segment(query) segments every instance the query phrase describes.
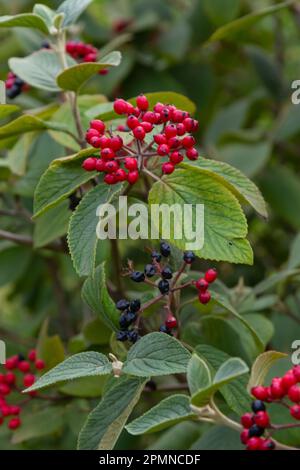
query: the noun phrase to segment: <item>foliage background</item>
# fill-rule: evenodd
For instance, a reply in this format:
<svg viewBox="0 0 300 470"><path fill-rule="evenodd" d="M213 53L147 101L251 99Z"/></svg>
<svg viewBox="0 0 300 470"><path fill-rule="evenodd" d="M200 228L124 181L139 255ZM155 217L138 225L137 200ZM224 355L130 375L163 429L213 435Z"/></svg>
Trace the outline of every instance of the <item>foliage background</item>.
<svg viewBox="0 0 300 470"><path fill-rule="evenodd" d="M230 295L241 313L252 317L253 323L268 347L290 353L292 341L300 337L300 295L297 269L300 265L300 178L299 173L300 107L291 104L291 82L300 78L300 13L297 5L269 15L248 27L244 27L220 41L208 42L209 38L217 28L249 12L276 5L275 1L219 0L94 0L72 33L101 49L113 39L120 43L117 48L123 52L123 62L106 76L97 76L85 86L84 93L103 93L111 99L117 96L128 98L143 92L162 91L177 91L191 98L197 105L197 117L200 122L199 140L203 155L227 162L240 169L257 183L269 205L269 218L267 222L248 212L249 236L255 255L253 267L222 263L218 267L222 281L233 290ZM23 351L34 344L42 326L47 318L52 348L48 362L60 360L65 351L73 353L87 346L106 353L109 349L109 338L103 327L93 336L94 326L91 314L80 298L81 283L74 271L69 257L14 245L2 240L0 246L0 336L7 341L9 352ZM78 397L45 415L32 420L14 445L10 444L7 431L0 429L0 448L74 448L77 434L93 401L82 399L79 387L71 392ZM118 448L239 448L236 434L227 429L225 441L223 429L183 423L159 435L137 438L123 432L118 444ZM0 161L0 197L4 200L22 201L30 212L35 186L51 160L64 155L64 149L47 133L42 133L28 153L27 171L18 178L11 177ZM21 57L40 47L42 39L38 33L21 29L0 31L0 78L5 79L8 70L7 61L12 56ZM205 316L198 332L206 342L251 362L253 354L245 343L237 341L234 326L228 322L220 337L216 332L217 327ZM26 109L40 106L54 99L52 95L33 90L28 94L23 94L14 101ZM1 215L1 228L14 232L32 233L30 224L19 217L11 218ZM30 11L33 4L30 0L0 1L1 15ZM128 242L122 246L122 258L130 257L141 263L145 260L142 244ZM114 33L115 24L121 19L131 20L127 29L119 34ZM66 206L62 208L60 226L63 234L70 215ZM156 403L158 398L149 394L136 413ZM5 179L9 176L15 181L11 195L6 192ZM102 259L110 259L110 248L108 244L101 252ZM276 270L280 276L263 283ZM54 8L59 2L42 2ZM94 387L90 395L102 393ZM45 435L45 419L48 427ZM201 263L202 270L208 265Z"/></svg>

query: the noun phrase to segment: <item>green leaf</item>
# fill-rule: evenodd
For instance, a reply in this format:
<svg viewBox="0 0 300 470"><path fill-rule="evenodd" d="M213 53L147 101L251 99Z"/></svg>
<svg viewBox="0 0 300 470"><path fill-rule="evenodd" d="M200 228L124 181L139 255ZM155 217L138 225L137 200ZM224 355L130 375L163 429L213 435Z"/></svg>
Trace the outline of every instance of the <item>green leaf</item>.
<svg viewBox="0 0 300 470"><path fill-rule="evenodd" d="M57 76L57 83L59 87L65 90L71 90L77 92L82 85L89 79L96 74L101 70L105 69L112 66L118 66L121 61L121 53L117 51L114 51L109 54L101 59L101 62L87 62L71 66L62 72Z"/></svg>
<svg viewBox="0 0 300 470"><path fill-rule="evenodd" d="M193 395L191 399L191 403L196 406L200 407L204 406L209 403L210 400L215 393L217 391L224 385L229 383L240 376L248 372L249 369L245 362L238 358L230 358L220 366L215 375L213 381L211 385L197 392Z"/></svg>
<svg viewBox="0 0 300 470"><path fill-rule="evenodd" d="M188 396L179 394L177 395L173 395L165 399L126 426L126 430L133 435L147 434L157 432L183 421L191 419L197 419L197 415L192 412L190 406L190 400Z"/></svg>
<svg viewBox="0 0 300 470"><path fill-rule="evenodd" d="M101 263L95 270L86 280L82 289L82 298L105 325L114 331L119 331L119 313L116 308L114 303L109 294L106 286L105 263Z"/></svg>
<svg viewBox="0 0 300 470"><path fill-rule="evenodd" d="M66 0L57 8L57 13L63 13L64 15L64 19L63 26L65 27L70 25L73 23L75 23L78 18L89 5L92 1L93 0Z"/></svg>
<svg viewBox="0 0 300 470"><path fill-rule="evenodd" d="M279 360L288 356L287 354L276 351L268 351L263 353L257 357L253 365L252 365L250 378L248 384L248 390L250 394L251 388L259 385L263 385L266 377L273 364Z"/></svg>
<svg viewBox="0 0 300 470"><path fill-rule="evenodd" d="M110 340L111 332L109 328L105 325L103 321L100 320L100 318L96 318L87 323L83 328L82 332L86 340L91 344L98 344L103 345L108 344ZM100 290L100 288L97 289Z"/></svg>
<svg viewBox="0 0 300 470"><path fill-rule="evenodd" d="M65 360L65 355L64 346L58 334L50 336L48 334L48 330L49 322L47 318L43 324L39 334L37 345L37 356L45 361L45 370L47 371L51 369L61 362Z"/></svg>
<svg viewBox="0 0 300 470"><path fill-rule="evenodd" d="M54 385L59 383L84 377L95 376L109 374L112 370L112 365L104 355L96 352L85 352L74 355L62 362L39 378L32 386L26 389L26 392L37 390Z"/></svg>
<svg viewBox="0 0 300 470"><path fill-rule="evenodd" d="M92 148L88 148L77 153L71 156L60 158L52 161L49 167L42 176L36 188L34 198L34 218L38 217L51 208L56 206L62 201L75 191L78 187L87 182L97 173L95 172L87 172L82 169L81 165L84 159L89 156L94 154L95 150Z"/></svg>
<svg viewBox="0 0 300 470"><path fill-rule="evenodd" d="M9 59L9 65L11 70L28 84L36 88L53 92L57 92L61 89L57 86L56 79L57 75L61 72L62 66L55 52L47 49L42 49L24 58L13 58ZM69 67L77 63L67 54L67 60Z"/></svg>
<svg viewBox="0 0 300 470"><path fill-rule="evenodd" d="M136 378L126 378L123 380L119 380L117 384L108 390L99 404L89 415L87 420L79 435L78 450L112 450L130 415L137 402L144 387L145 380Z"/></svg>
<svg viewBox="0 0 300 470"><path fill-rule="evenodd" d="M231 104L225 108L221 108L216 114L213 119L208 128L205 135L205 140L207 144L217 144L222 136L227 133L239 130L243 125L246 119L247 115L251 102L249 99L241 99Z"/></svg>
<svg viewBox="0 0 300 470"><path fill-rule="evenodd" d="M290 252L288 260L288 264L287 266L288 270L300 267L300 233L298 233L298 234L294 239L292 243L290 248Z"/></svg>
<svg viewBox="0 0 300 470"><path fill-rule="evenodd" d="M34 5L33 9L33 13L37 15L43 19L46 24L48 29L50 30L50 29L53 24L53 20L55 16L55 14L54 10L53 10L47 6L46 5L38 3Z"/></svg>
<svg viewBox="0 0 300 470"><path fill-rule="evenodd" d="M30 248L23 246L11 246L7 248L0 251L0 287L6 284L15 282L21 277L25 275L25 273L29 267L31 256L31 252Z"/></svg>
<svg viewBox="0 0 300 470"><path fill-rule="evenodd" d="M22 413L22 426L13 433L12 441L15 445L35 438L39 439L48 436L56 434L63 428L63 416L66 410L62 407L54 407L52 406L45 409L37 410L33 413L25 412L25 414Z"/></svg>
<svg viewBox="0 0 300 470"><path fill-rule="evenodd" d="M161 180L153 185L149 194L149 204L179 204L183 209L183 204L204 204L204 245L202 249L193 251L202 258L236 263L253 264L253 255L249 243L245 238L247 234L247 223L239 202L231 192L205 170L190 168L181 168L168 177L164 176ZM186 249L186 245L189 241L183 235L181 239L175 239L174 228L171 223L169 240L177 247L182 250ZM191 227L195 230L195 217L190 222Z"/></svg>
<svg viewBox="0 0 300 470"><path fill-rule="evenodd" d="M187 111L191 114L194 114L196 110L195 104L185 96L178 93L165 91L165 92L144 93L149 102L149 108L152 109L155 104L159 101L159 102L172 104L179 108ZM101 104L91 108L87 114L90 119L97 118L107 121L121 118L113 110L113 103L106 103L102 105ZM136 103L136 96L127 100L131 103L135 105Z"/></svg>
<svg viewBox="0 0 300 470"><path fill-rule="evenodd" d="M68 243L75 270L80 276L89 275L95 267L96 255L96 251L99 240L97 236L96 229L99 219L96 214L98 206L105 203L113 203L114 199L119 194L122 189L122 185L118 184L112 188L104 183L101 183L87 193L85 195L71 217L69 226L68 237Z"/></svg>
<svg viewBox="0 0 300 470"><path fill-rule="evenodd" d="M158 333L154 332L142 337L128 352L127 359L123 367L123 372L132 375L143 377L165 375L169 375L175 373L183 373L187 371L188 362L191 356L189 352L183 347L179 341L172 337L163 333Z"/></svg>
<svg viewBox="0 0 300 470"><path fill-rule="evenodd" d="M175 450L190 449L193 443L198 439L202 432L202 426L199 426L199 423L192 421L183 421L162 433L151 443L147 449L154 450L161 450L165 452L167 450Z"/></svg>
<svg viewBox="0 0 300 470"><path fill-rule="evenodd" d="M0 127L0 140L5 139L12 136L15 136L29 132L36 131L43 131L49 129L54 129L60 132L64 132L68 131L68 128L61 124L43 120L33 115L28 114L24 114L16 119Z"/></svg>
<svg viewBox="0 0 300 470"><path fill-rule="evenodd" d="M2 119L6 117L11 114L20 110L20 107L16 105L8 104L0 104L0 119Z"/></svg>
<svg viewBox="0 0 300 470"><path fill-rule="evenodd" d="M30 13L26 13L13 16L0 16L0 27L3 28L14 27L31 28L40 30L44 33L48 34L48 29L46 24L42 18L36 14Z"/></svg>
<svg viewBox="0 0 300 470"><path fill-rule="evenodd" d="M188 364L187 375L187 380L189 388L191 395L195 393L200 389L208 387L211 383L211 374L206 362L202 359L198 355L194 353L191 358Z"/></svg>
<svg viewBox="0 0 300 470"><path fill-rule="evenodd" d="M234 380L226 385L222 386L219 391L223 396L230 408L240 416L249 410L251 402L251 398L247 391L247 385L249 378L249 374L245 374ZM209 345L197 345L196 350L197 354L204 359L209 365L212 373L215 373L223 363L227 361L230 357L229 355Z"/></svg>
<svg viewBox="0 0 300 470"><path fill-rule="evenodd" d="M28 161L31 150L36 136L35 132L27 133L20 136L16 143L11 149L8 153L6 161L11 171L15 174L19 176L23 176L25 174Z"/></svg>
<svg viewBox="0 0 300 470"><path fill-rule="evenodd" d="M71 213L69 209L69 201L62 201L60 204L50 209L45 213L38 218L37 219L34 228L34 245L36 248L44 246L67 233L69 221Z"/></svg>
<svg viewBox="0 0 300 470"><path fill-rule="evenodd" d="M212 427L208 431L203 433L199 439L195 442L193 444L191 448L193 451L200 450L214 450L212 451L221 450L244 450L244 446L241 444L239 434L234 430L224 426L217 425Z"/></svg>
<svg viewBox="0 0 300 470"><path fill-rule="evenodd" d="M59 388L59 392L69 396L87 398L94 398L103 396L103 392L107 379L108 375L97 376L83 377L66 383L61 387Z"/></svg>
<svg viewBox="0 0 300 470"><path fill-rule="evenodd" d="M269 15L288 7L293 2L288 1L259 10L249 14L237 19L236 20L225 25L216 30L209 39L210 42L225 39L229 39L233 35L241 30L249 30L249 28L262 18Z"/></svg>
<svg viewBox="0 0 300 470"><path fill-rule="evenodd" d="M286 282L290 279L294 277L299 276L300 272L300 269L292 269L290 270L284 270L273 274L262 281L254 287L254 293L257 294L261 294L268 290L272 289L282 282Z"/></svg>
<svg viewBox="0 0 300 470"><path fill-rule="evenodd" d="M209 18L211 19L214 24L219 25L226 23L233 20L237 16L239 12L240 6L240 0L226 0L226 6L225 8L223 0L204 0L203 3L204 9Z"/></svg>
<svg viewBox="0 0 300 470"><path fill-rule="evenodd" d="M191 165L206 171L233 192L233 193L239 200L242 203L250 204L258 213L265 218L267 218L267 210L265 201L261 193L255 184L241 172L237 169L225 163L203 158L200 158ZM188 168L191 164L183 164L181 165Z"/></svg>

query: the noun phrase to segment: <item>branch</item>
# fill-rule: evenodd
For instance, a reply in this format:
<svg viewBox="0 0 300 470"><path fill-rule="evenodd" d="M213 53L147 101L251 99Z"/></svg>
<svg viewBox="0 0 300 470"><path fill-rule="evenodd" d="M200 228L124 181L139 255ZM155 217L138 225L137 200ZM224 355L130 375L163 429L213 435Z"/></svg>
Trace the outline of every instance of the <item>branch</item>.
<svg viewBox="0 0 300 470"><path fill-rule="evenodd" d="M34 247L34 243L32 238L29 236L25 235L17 234L0 229L0 239L3 239L11 241L20 245ZM48 249L57 252L69 253L68 252L64 246L59 242L54 241L43 247L40 248L43 249Z"/></svg>

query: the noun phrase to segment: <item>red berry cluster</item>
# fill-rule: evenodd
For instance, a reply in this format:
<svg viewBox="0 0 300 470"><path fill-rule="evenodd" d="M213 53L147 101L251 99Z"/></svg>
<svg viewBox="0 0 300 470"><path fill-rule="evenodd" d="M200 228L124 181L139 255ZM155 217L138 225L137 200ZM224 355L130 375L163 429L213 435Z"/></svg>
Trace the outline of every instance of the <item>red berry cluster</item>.
<svg viewBox="0 0 300 470"><path fill-rule="evenodd" d="M172 105L165 105L161 103L156 103L152 111L149 110L149 103L146 95L139 95L136 100L136 106L122 99L116 99L114 103L114 110L117 114L127 116L125 125L119 125L117 130L132 133L132 141L126 146L119 135L107 130L105 124L100 120L91 121L89 129L86 134L86 141L95 148L100 148L100 158L90 157L83 162L83 168L88 171L97 171L107 173L103 180L108 184L113 184L127 180L131 185L139 179L139 170L155 168L157 163L157 157L169 158L163 161L161 168L164 174L170 174L175 170L175 166L183 161L184 153L189 160L195 160L199 157L195 145L195 138L190 134L198 130L198 121L190 117L188 112L178 109ZM149 165L150 157L156 157L152 159L153 166ZM147 140L147 133L153 136ZM120 168L122 163L125 168Z"/></svg>
<svg viewBox="0 0 300 470"><path fill-rule="evenodd" d="M284 377L277 377L273 378L270 386L264 386L260 385L252 388L251 392L255 399L252 404L252 409L253 413L246 413L241 418L241 423L244 428L241 434L241 442L246 445L248 450L271 450L275 448L274 442L268 437L262 437L266 430L272 431L272 429L280 429L280 425L272 426L269 415L266 411L266 407L264 402L269 403L282 403L289 408L291 416L296 420L300 420L300 366L296 366L285 373ZM282 400L287 398L294 404L290 405Z"/></svg>
<svg viewBox="0 0 300 470"><path fill-rule="evenodd" d="M73 58L79 62L96 62L99 54L98 49L91 44L87 44L81 41L68 41L66 45L66 52ZM108 73L108 69L103 69L99 71L99 74L104 75Z"/></svg>
<svg viewBox="0 0 300 470"><path fill-rule="evenodd" d="M205 272L204 277L199 278L195 283L194 283L199 292L199 293L198 297L201 304L207 304L211 299L211 295L209 291L208 290L209 285L215 281L217 277L217 272L215 268L210 268Z"/></svg>
<svg viewBox="0 0 300 470"><path fill-rule="evenodd" d="M28 90L28 86L23 80L16 76L13 72L9 72L7 76L7 78L5 82L6 92L8 98L13 99L19 95L24 91Z"/></svg>
<svg viewBox="0 0 300 470"><path fill-rule="evenodd" d="M35 349L28 352L28 360L26 360L24 356L18 354L7 359L5 365L6 373L0 373L0 425L2 425L6 417L10 417L8 424L8 429L15 430L21 425L21 420L19 416L22 410L21 405L7 403L7 399L11 392L21 392L24 387L28 387L34 384L36 378L33 372L43 370L45 366L44 360L37 358ZM32 398L36 396L36 392L29 392L29 394Z"/></svg>

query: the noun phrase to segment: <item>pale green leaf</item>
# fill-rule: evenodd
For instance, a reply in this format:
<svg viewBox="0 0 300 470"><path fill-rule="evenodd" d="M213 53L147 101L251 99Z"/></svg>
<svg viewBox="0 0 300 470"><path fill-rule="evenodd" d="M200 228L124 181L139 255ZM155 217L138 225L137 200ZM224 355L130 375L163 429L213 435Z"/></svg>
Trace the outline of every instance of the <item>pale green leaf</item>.
<svg viewBox="0 0 300 470"><path fill-rule="evenodd" d="M191 358L188 364L187 375L187 380L189 388L191 395L195 394L199 389L203 389L207 387L211 384L211 374L206 362L202 359L198 355L194 353Z"/></svg>
<svg viewBox="0 0 300 470"><path fill-rule="evenodd" d="M20 107L16 105L10 104L0 104L0 119L2 119L6 117L11 114L20 110Z"/></svg>
<svg viewBox="0 0 300 470"><path fill-rule="evenodd" d="M46 24L42 18L36 14L30 13L19 14L14 16L13 15L9 16L9 15L0 17L0 27L3 28L14 27L31 28L40 30L44 33L48 34L48 29Z"/></svg>
<svg viewBox="0 0 300 470"><path fill-rule="evenodd" d="M57 8L57 13L63 13L64 15L64 19L63 26L65 27L70 25L73 23L75 23L78 18L89 5L92 1L93 0L66 0Z"/></svg>
<svg viewBox="0 0 300 470"><path fill-rule="evenodd" d="M183 421L191 419L197 419L197 415L192 412L190 406L190 400L188 396L179 394L177 395L173 395L163 400L145 413L127 425L126 429L130 434L135 435L145 434L157 432Z"/></svg>
<svg viewBox="0 0 300 470"><path fill-rule="evenodd" d="M112 370L112 365L104 355L99 353L90 351L77 354L70 357L43 375L30 387L26 389L26 393L33 390L37 390L57 384L62 382L84 377L109 374Z"/></svg>
<svg viewBox="0 0 300 470"><path fill-rule="evenodd" d="M266 377L269 371L275 362L276 362L280 359L287 357L287 354L276 351L268 351L259 355L256 359L253 365L252 365L250 378L248 384L248 390L250 394L251 388L259 385L263 385Z"/></svg>

